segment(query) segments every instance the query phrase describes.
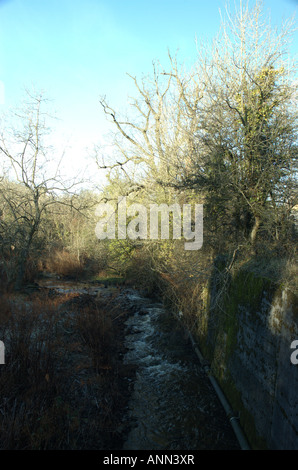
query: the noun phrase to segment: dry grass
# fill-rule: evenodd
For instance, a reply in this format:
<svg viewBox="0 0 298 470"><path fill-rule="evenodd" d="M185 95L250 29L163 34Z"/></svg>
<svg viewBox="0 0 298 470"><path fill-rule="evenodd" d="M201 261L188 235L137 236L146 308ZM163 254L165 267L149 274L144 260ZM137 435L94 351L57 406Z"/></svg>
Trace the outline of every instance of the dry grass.
<svg viewBox="0 0 298 470"><path fill-rule="evenodd" d="M0 367L0 388L1 392L0 407L0 440L2 449L35 448L36 444L36 431L42 416L48 415L53 412L53 401L57 392L55 370L57 343L56 326L57 322L55 308L47 302L20 302L18 298L8 298L2 299L0 317L1 333L5 346L5 364ZM50 436L45 437L46 441Z"/></svg>
<svg viewBox="0 0 298 470"><path fill-rule="evenodd" d="M127 399L125 387L119 375L121 368L118 357L121 346L119 339L119 331L115 332L113 319L108 314L117 311L113 308L104 309L88 296L60 296L48 300L43 293L32 299L22 297L2 296L0 306L0 339L5 343L5 364L0 366L0 449L97 449L112 448L121 439L117 430L124 404Z"/></svg>
<svg viewBox="0 0 298 470"><path fill-rule="evenodd" d="M76 323L76 327L83 342L89 349L92 358L93 366L97 371L104 369L109 369L112 367L111 360L112 353L111 348L115 341L115 333L112 322L111 312L107 312L105 308L100 308L95 302L94 305L90 307L85 307L81 314L77 316Z"/></svg>
<svg viewBox="0 0 298 470"><path fill-rule="evenodd" d="M51 272L55 273L61 276L69 277L77 279L81 276L84 270L84 264L78 257L71 253L65 250L61 251L57 250L50 255L44 262L45 270Z"/></svg>

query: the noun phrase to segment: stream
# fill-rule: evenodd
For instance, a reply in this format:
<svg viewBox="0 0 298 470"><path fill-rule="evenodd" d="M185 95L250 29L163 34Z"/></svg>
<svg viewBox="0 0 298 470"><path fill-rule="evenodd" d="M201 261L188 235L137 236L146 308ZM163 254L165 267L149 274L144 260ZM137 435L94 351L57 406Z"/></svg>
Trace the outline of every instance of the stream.
<svg viewBox="0 0 298 470"><path fill-rule="evenodd" d="M131 312L125 323L126 329L124 363L138 367L126 414L123 418L125 429L129 429L124 439L123 450L179 450L224 449L231 450L240 448L226 415L181 325L164 307L162 303L149 299L134 289L126 288L119 291L118 298L120 305ZM104 294L117 289L90 285L83 283L71 283L49 280L43 281L43 286L58 293L73 292L92 295Z"/></svg>
<svg viewBox="0 0 298 470"><path fill-rule="evenodd" d="M134 312L126 322L127 330L125 342L127 351L124 357L124 362L138 365L133 391L129 405L128 419L131 423L131 429L122 448L126 450L152 450L239 449L239 445L219 401L188 340L184 331L175 318L164 308L163 304L156 302L144 297L136 291L130 290L122 294L124 306L132 307Z"/></svg>

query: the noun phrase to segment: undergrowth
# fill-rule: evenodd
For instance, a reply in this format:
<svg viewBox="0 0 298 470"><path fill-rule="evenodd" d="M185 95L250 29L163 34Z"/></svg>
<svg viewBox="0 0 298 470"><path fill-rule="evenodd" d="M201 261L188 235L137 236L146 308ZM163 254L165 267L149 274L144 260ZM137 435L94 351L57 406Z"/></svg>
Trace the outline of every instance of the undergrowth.
<svg viewBox="0 0 298 470"><path fill-rule="evenodd" d="M125 312L121 313L112 298L110 305L86 296L71 295L54 297L50 299L43 293L31 297L2 296L0 304L0 337L5 345L5 364L0 365L0 450L47 449L96 449L117 448L121 439L121 414L127 399L127 388L121 375L121 364L119 357L122 347L121 340L120 321Z"/></svg>

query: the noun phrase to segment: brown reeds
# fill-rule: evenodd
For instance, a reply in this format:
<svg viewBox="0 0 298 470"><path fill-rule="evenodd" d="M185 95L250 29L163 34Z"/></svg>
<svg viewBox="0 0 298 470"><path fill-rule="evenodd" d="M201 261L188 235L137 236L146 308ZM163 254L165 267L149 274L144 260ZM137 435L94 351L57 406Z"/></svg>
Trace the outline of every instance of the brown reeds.
<svg viewBox="0 0 298 470"><path fill-rule="evenodd" d="M2 296L0 300L0 339L5 343L5 364L0 365L0 450L14 449L100 449L117 447L120 438L118 427L127 392L119 371L121 370L119 332L115 333L115 324L112 317L115 310L97 302L88 296L57 296L49 299L44 291L30 298L23 296Z"/></svg>

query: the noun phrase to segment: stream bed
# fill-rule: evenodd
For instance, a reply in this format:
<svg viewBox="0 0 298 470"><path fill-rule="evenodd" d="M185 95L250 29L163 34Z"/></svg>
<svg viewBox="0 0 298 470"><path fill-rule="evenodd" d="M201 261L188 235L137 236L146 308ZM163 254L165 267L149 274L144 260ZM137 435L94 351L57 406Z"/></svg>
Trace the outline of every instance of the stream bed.
<svg viewBox="0 0 298 470"><path fill-rule="evenodd" d="M228 419L187 337L183 328L176 318L159 302L146 297L136 290L128 288L119 289L93 285L86 283L71 283L48 279L41 283L43 287L58 294L73 293L106 297L112 292L120 306L129 313L125 323L125 335L124 340L125 352L122 359L125 365L136 367L135 379L127 378L131 383L131 395L121 423L119 427L119 433L123 428L122 435L123 450L224 450L241 449Z"/></svg>
<svg viewBox="0 0 298 470"><path fill-rule="evenodd" d="M162 304L143 297L137 292L132 290L125 293L122 302L134 310L126 322L127 330L125 342L127 350L123 360L127 363L137 365L137 372L129 407L127 418L131 423L130 430L122 448L126 450L189 450L212 449L239 449L238 442L222 407L186 336L182 327L174 317L166 310Z"/></svg>

